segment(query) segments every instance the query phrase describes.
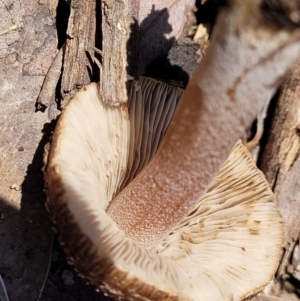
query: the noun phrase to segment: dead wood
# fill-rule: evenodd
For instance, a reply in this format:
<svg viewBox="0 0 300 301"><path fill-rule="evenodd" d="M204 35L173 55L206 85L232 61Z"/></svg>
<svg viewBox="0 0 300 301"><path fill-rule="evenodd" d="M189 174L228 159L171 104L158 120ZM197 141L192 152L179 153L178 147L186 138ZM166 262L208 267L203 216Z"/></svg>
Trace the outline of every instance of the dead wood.
<svg viewBox="0 0 300 301"><path fill-rule="evenodd" d="M112 0L102 1L102 6L101 10L102 14L102 51L103 55L101 72L100 77L100 92L103 96L104 101L111 105L117 105L127 102L127 89L126 91L127 75L126 71L127 63L127 57L126 52L127 41L129 36L130 24L129 4L127 0L116 1Z"/></svg>
<svg viewBox="0 0 300 301"><path fill-rule="evenodd" d="M300 98L300 61L298 61L280 92L279 98L271 118L270 128L266 135L266 144L259 160L259 166L264 173L274 192L277 205L283 217L285 230L285 238L287 244L299 238L300 221L299 217L300 213L300 160L299 156L300 150L300 141L299 128L300 122L299 118Z"/></svg>
<svg viewBox="0 0 300 301"><path fill-rule="evenodd" d="M95 46L96 18L96 2L89 0L72 0L70 3L70 15L68 23L67 38L64 53L62 77L61 90L62 100L62 107L64 107L72 97L82 86L91 82L89 71L91 69L91 63L88 59L87 54L91 46Z"/></svg>

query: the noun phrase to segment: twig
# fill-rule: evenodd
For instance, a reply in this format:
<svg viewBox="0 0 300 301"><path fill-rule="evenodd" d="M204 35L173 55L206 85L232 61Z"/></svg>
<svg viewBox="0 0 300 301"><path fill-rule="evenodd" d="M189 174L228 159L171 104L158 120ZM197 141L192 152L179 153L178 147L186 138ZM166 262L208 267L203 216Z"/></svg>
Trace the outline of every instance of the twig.
<svg viewBox="0 0 300 301"><path fill-rule="evenodd" d="M51 256L53 249L54 234L52 232L51 241L50 250L49 254L48 263L47 271L44 277L44 279L41 289L40 287L39 295L37 301L41 299L43 291L47 281L51 265L51 260L52 256Z"/></svg>
<svg viewBox="0 0 300 301"><path fill-rule="evenodd" d="M60 77L62 69L63 57L63 46L58 52L49 69L46 75L40 92L38 98L36 102L36 106L37 110L39 110L44 111L48 106L50 102L53 98L55 93L55 89Z"/></svg>
<svg viewBox="0 0 300 301"><path fill-rule="evenodd" d="M1 274L0 277L0 301L9 301L9 300L6 288L3 280ZM4 296L4 299L1 298Z"/></svg>
<svg viewBox="0 0 300 301"><path fill-rule="evenodd" d="M7 33L16 29L21 28L21 25L20 27L21 24L15 24L9 27L10 28L3 30L5 31L0 32L0 35L3 35Z"/></svg>

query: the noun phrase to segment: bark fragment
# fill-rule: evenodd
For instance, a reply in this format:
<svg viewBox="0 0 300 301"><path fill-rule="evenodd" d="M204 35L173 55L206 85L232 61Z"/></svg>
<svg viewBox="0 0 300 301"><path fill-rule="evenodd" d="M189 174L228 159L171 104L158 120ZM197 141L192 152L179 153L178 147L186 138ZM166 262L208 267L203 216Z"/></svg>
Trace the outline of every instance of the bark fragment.
<svg viewBox="0 0 300 301"><path fill-rule="evenodd" d="M103 56L100 80L100 92L103 96L104 101L111 105L117 105L127 102L127 91L126 87L127 77L126 69L127 65L127 52L126 48L129 35L130 19L128 0L121 0L117 1L111 0L102 1L102 49Z"/></svg>
<svg viewBox="0 0 300 301"><path fill-rule="evenodd" d="M86 0L81 1L77 0L72 0L70 4L70 14L67 33L67 39L65 47L61 89L61 93L63 98L62 107L64 107L77 91L84 85L90 83L89 67L91 71L91 65L87 56L87 52L91 46L95 46L95 35L96 1Z"/></svg>
<svg viewBox="0 0 300 301"><path fill-rule="evenodd" d="M290 243L299 237L300 222L299 218L300 214L300 161L299 157L300 149L300 137L299 133L300 119L300 60L294 66L292 72L282 89L272 119L270 129L267 135L266 145L261 155L259 162L259 166L264 173L268 181L273 188L278 207L283 217L285 226L285 241Z"/></svg>

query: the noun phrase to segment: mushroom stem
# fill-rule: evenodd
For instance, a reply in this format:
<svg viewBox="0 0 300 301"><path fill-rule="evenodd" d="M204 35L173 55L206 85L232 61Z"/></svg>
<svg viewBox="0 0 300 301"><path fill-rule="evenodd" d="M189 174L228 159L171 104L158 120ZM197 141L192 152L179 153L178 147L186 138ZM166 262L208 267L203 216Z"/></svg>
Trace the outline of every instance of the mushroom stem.
<svg viewBox="0 0 300 301"><path fill-rule="evenodd" d="M266 100L270 99L284 76L300 54L300 30L292 18L299 14L299 7L287 8L266 0L231 0L220 14L212 37L211 44L205 58L201 62L191 79L187 89L182 98L162 144L156 155L148 165L111 203L108 209L108 213L121 229L130 237L149 248L155 247L160 240L167 235L180 220L198 201L205 192L228 155L235 142L252 122L257 114L263 110Z"/></svg>

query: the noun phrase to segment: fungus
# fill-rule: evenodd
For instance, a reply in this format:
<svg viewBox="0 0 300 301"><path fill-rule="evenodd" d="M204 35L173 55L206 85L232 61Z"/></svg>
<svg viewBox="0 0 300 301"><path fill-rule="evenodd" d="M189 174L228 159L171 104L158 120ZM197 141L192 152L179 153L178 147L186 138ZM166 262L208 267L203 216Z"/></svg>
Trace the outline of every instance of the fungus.
<svg viewBox="0 0 300 301"><path fill-rule="evenodd" d="M143 77L140 82L134 83L128 111L118 107L111 107L103 103L96 84L91 84L80 91L69 104L58 121L47 162L45 173L48 190L48 200L47 205L52 221L71 263L75 266L81 275L98 288L114 297L132 300L230 300L240 300L259 291L268 283L275 271L281 255L282 237L281 219L273 201L273 195L261 172L256 167L245 146L238 142L207 192L169 234L150 250L125 235L117 226L105 211L110 201L122 187L122 183L130 181L134 173L149 161L148 153L155 152L158 140L162 137L182 91ZM132 161L132 154L139 154L138 162ZM152 138L150 132L156 133ZM152 213L144 212L145 216Z"/></svg>
<svg viewBox="0 0 300 301"><path fill-rule="evenodd" d="M163 136L180 94L177 89L171 107L169 101L168 86L161 84L159 93L150 93L143 106L135 97L142 89L150 91L158 83L142 79L140 88L133 85L129 111L143 113L128 115L128 110L121 107L111 107L104 103L96 84L91 84L80 91L69 104L58 121L49 153L46 159L45 176L48 197L47 206L56 231L70 261L77 269L80 275L98 288L119 300L242 300L260 291L272 278L279 262L283 237L281 219L274 205L272 193L262 174L256 167L244 146L237 140L272 95L280 81L300 53L300 32L293 20L284 28L282 19L290 17L290 7L270 13L274 6L272 1L252 0L231 0L219 16L206 57L201 62L182 97L162 143L157 153L147 166L126 186L125 181L129 182L150 159L157 147L157 137ZM134 154L142 154L139 164L134 161ZM145 127L149 128L148 135L143 135Z"/></svg>

